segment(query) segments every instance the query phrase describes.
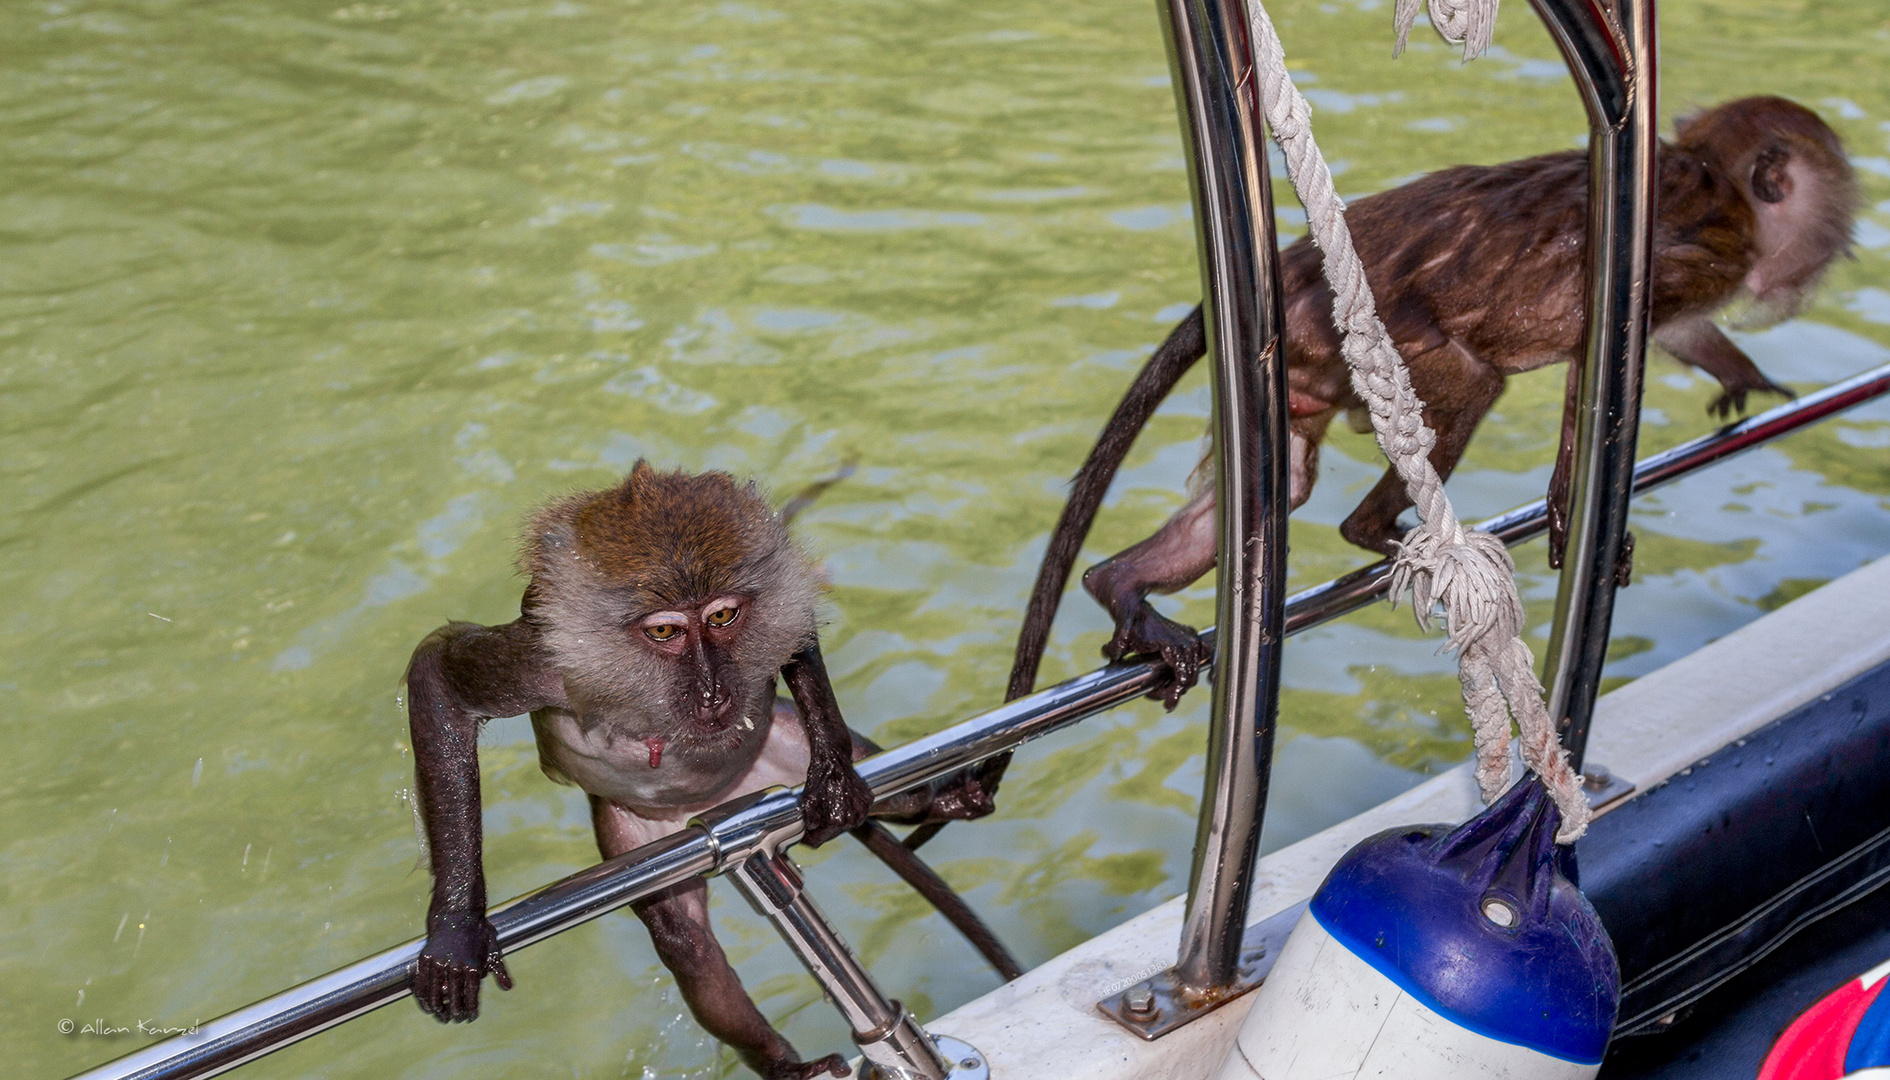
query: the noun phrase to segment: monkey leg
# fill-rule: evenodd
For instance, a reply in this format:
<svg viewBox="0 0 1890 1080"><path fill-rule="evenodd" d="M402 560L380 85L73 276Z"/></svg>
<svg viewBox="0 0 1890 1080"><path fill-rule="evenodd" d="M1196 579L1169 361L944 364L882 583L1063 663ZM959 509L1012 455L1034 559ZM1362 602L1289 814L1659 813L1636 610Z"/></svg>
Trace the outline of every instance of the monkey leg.
<svg viewBox="0 0 1890 1080"><path fill-rule="evenodd" d="M697 1024L737 1052L747 1066L767 1080L810 1080L821 1075L846 1076L850 1070L841 1056L833 1053L813 1062L803 1062L791 1044L770 1025L751 999L715 937L708 917L706 880L699 877L632 904L636 915L645 923L661 961L672 974ZM640 845L645 830L629 811L592 795L591 802L595 832L601 854L606 860Z"/></svg>
<svg viewBox="0 0 1890 1080"><path fill-rule="evenodd" d="M1564 404L1555 463L1545 501L1547 511L1548 541L1547 561L1550 568L1560 570L1563 564L1567 541L1579 400L1580 357L1573 357L1568 360Z"/></svg>
<svg viewBox="0 0 1890 1080"><path fill-rule="evenodd" d="M1149 695L1173 709L1184 692L1195 684L1201 665L1210 658L1194 630L1161 616L1145 599L1152 592L1171 593L1195 581L1215 565L1217 554L1217 501L1210 448L1190 479L1191 497L1154 535L1088 570L1083 577L1084 587L1111 615L1117 630L1102 652L1113 661L1133 655L1159 655L1173 677ZM1339 408L1302 392L1292 391L1288 435L1289 511L1305 503L1317 475L1319 448L1326 429Z"/></svg>
<svg viewBox="0 0 1890 1080"><path fill-rule="evenodd" d="M1102 651L1112 662L1139 655L1159 656L1170 672L1168 680L1149 695L1173 710L1183 694L1196 683L1200 668L1210 657L1193 630L1159 614L1145 599L1150 592L1173 592L1193 582L1213 567L1216 559L1215 496L1212 485L1205 485L1152 536L1090 569L1082 577L1084 588L1110 613L1117 629Z"/></svg>
<svg viewBox="0 0 1890 1080"><path fill-rule="evenodd" d="M1448 479L1463 454L1478 423L1500 395L1504 385L1503 374L1454 341L1413 358L1408 365L1414 389L1426 405L1426 421L1438 437L1429 458L1440 479ZM1350 544L1389 555L1404 532L1396 520L1412 503L1395 468L1388 471L1340 526L1340 533Z"/></svg>

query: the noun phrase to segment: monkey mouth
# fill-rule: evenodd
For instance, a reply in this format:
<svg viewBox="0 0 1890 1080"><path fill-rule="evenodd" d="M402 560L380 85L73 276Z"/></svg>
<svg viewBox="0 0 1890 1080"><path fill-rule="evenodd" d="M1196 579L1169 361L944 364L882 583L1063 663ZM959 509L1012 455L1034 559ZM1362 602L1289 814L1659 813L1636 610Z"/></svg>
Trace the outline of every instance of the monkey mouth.
<svg viewBox="0 0 1890 1080"><path fill-rule="evenodd" d="M747 715L738 707L731 708L705 716L698 716L689 727L690 733L705 736L719 736L732 732L743 732L755 730L756 723L752 716Z"/></svg>

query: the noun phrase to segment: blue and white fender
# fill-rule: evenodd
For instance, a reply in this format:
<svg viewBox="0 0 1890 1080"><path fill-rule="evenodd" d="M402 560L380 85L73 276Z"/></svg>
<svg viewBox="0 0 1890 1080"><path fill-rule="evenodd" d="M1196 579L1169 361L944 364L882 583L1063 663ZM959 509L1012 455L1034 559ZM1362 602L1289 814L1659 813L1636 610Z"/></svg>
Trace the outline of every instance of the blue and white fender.
<svg viewBox="0 0 1890 1080"><path fill-rule="evenodd" d="M1553 843L1560 817L1539 783L1530 775L1470 822L1459 827L1421 826L1383 832L1357 845L1332 869L1262 985L1219 1080L1341 1080L1386 1076L1404 1080L1587 1080L1596 1076L1609 1040L1619 998L1619 975L1612 946L1593 908L1563 870L1567 854Z"/></svg>

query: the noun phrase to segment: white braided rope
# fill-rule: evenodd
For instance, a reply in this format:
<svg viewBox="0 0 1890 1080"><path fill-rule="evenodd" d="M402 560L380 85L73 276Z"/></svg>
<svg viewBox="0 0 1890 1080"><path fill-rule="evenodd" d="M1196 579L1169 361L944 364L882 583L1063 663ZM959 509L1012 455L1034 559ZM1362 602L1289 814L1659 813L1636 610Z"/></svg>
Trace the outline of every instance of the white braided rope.
<svg viewBox="0 0 1890 1080"><path fill-rule="evenodd" d="M1433 26L1446 41L1463 44L1463 58L1466 62L1485 52L1490 47L1498 6L1498 0L1429 0L1428 13ZM1394 16L1397 38L1393 56L1400 55L1408 43L1408 37L1419 8L1419 0L1397 0Z"/></svg>
<svg viewBox="0 0 1890 1080"><path fill-rule="evenodd" d="M1379 445L1397 471L1419 513L1420 524L1407 535L1394 558L1390 590L1394 604L1408 589L1419 624L1428 628L1433 604L1443 607L1449 649L1457 650L1465 705L1473 724L1479 787L1488 802L1509 786L1511 721L1520 729L1522 759L1541 779L1562 814L1558 842L1571 843L1585 831L1590 815L1580 777L1571 767L1549 719L1529 648L1522 640L1523 611L1514 580L1514 566L1503 543L1491 534L1464 530L1428 457L1437 437L1427 426L1404 364L1377 315L1362 263L1354 248L1328 167L1310 135L1310 107L1288 77L1282 45L1260 0L1249 0L1261 100L1271 132L1284 152L1291 181L1306 211L1313 238L1324 253L1324 273L1335 294L1333 312L1354 388L1368 408Z"/></svg>

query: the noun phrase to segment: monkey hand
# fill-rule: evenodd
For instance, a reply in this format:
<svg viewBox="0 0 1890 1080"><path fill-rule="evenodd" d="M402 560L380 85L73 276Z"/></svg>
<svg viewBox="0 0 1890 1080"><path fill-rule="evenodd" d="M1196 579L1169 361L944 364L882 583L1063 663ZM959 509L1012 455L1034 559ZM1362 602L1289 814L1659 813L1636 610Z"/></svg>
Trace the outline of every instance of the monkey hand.
<svg viewBox="0 0 1890 1080"><path fill-rule="evenodd" d="M1768 379L1757 384L1728 386L1707 406L1709 414L1721 420L1730 418L1735 412L1742 415L1746 412L1746 401L1748 393L1757 392L1778 394L1789 400L1796 398L1795 392Z"/></svg>
<svg viewBox="0 0 1890 1080"><path fill-rule="evenodd" d="M818 755L810 765L800 802L804 828L803 842L816 847L865 822L873 802L872 791L848 762L824 762Z"/></svg>
<svg viewBox="0 0 1890 1080"><path fill-rule="evenodd" d="M768 1065L763 1071L765 1080L810 1080L825 1075L844 1077L850 1074L850 1068L839 1054L831 1054L812 1062L801 1062L797 1060L781 1059Z"/></svg>
<svg viewBox="0 0 1890 1080"><path fill-rule="evenodd" d="M1143 601L1118 627L1113 637L1101 650L1110 661L1120 661L1132 657L1158 657L1168 670L1169 677L1150 692L1149 697L1163 702L1166 709L1173 711L1184 693L1196 683L1200 669L1211 657L1193 630L1166 618Z"/></svg>
<svg viewBox="0 0 1890 1080"><path fill-rule="evenodd" d="M504 964L495 929L482 911L446 911L428 916L428 937L416 964L412 985L414 996L421 1009L443 1023L451 1021L471 1021L477 1017L481 979L490 971L501 990L511 990L513 983Z"/></svg>

